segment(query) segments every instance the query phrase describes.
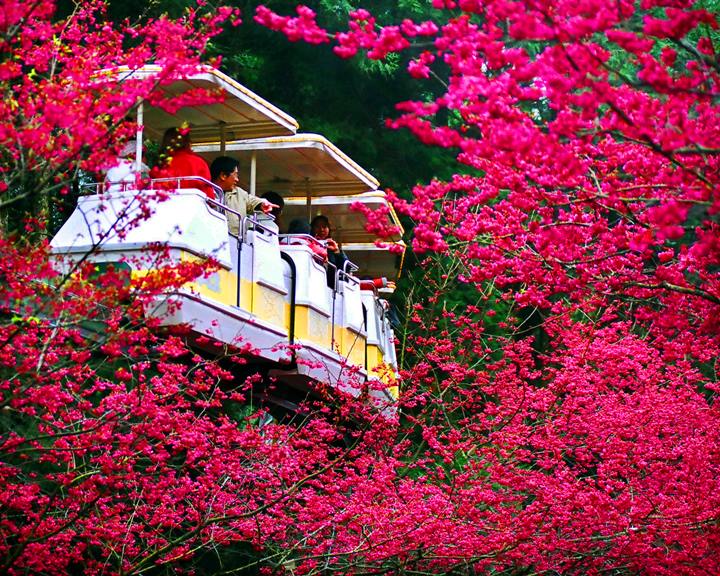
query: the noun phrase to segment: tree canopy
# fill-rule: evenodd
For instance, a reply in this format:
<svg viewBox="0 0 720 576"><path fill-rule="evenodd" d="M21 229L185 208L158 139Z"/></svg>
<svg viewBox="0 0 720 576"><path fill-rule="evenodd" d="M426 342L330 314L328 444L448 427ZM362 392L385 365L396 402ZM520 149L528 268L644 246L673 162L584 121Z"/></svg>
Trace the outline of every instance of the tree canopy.
<svg viewBox="0 0 720 576"><path fill-rule="evenodd" d="M218 36L224 20L237 18L235 11L206 6L165 16L149 11L142 23L109 19L105 2L92 2L59 15L53 2L6 2L1 29L3 262L0 268L0 478L0 563L6 573L104 573L429 574L712 574L720 571L720 416L717 398L720 339L720 203L717 23L714 6L685 0L552 0L433 0L431 6L407 3L377 11L351 8L346 27L334 5L257 7L253 23L314 46L263 42L261 50ZM209 359L176 335L153 331L142 310L156 296L210 271L198 263L169 266L142 278L82 261L69 271L50 258L46 242L22 240L44 222L23 224L8 210L35 196L40 210L67 193L78 170L101 170L135 127L127 113L158 86L140 83L123 89L95 77L96 70L151 61L170 64L171 76L197 64L207 53L224 55L223 65L283 93L283 78L302 77L303 94L285 94L291 113L339 142L375 172L396 162L394 207L413 223L412 246L424 261L410 298L400 343L404 365L398 420L380 419L360 401L333 395L304 407L303 422L267 422L249 401L253 380L240 355ZM322 67L354 81L332 83L345 93L328 93L312 70L330 58L330 46L337 56L355 61ZM398 139L362 128L372 99L380 102ZM431 151L417 159L406 157L400 143L410 135ZM250 6L244 6L242 35L252 46L269 32L250 29ZM324 123L325 109L301 110L305 97L332 111L333 122ZM375 81L360 82L369 68Z"/></svg>

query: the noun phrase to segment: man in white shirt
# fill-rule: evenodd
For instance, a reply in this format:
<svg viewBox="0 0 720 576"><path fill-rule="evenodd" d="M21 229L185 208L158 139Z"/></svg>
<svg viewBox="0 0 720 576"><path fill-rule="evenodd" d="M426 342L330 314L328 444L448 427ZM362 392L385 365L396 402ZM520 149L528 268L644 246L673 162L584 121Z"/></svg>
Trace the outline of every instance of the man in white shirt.
<svg viewBox="0 0 720 576"><path fill-rule="evenodd" d="M242 216L252 213L258 207L266 214L279 206L264 199L253 196L237 185L239 178L239 163L236 159L226 156L220 156L213 161L210 168L212 182L217 185L223 190L225 198L224 204ZM227 217L229 231L236 236L239 232L239 219L236 214L228 212Z"/></svg>

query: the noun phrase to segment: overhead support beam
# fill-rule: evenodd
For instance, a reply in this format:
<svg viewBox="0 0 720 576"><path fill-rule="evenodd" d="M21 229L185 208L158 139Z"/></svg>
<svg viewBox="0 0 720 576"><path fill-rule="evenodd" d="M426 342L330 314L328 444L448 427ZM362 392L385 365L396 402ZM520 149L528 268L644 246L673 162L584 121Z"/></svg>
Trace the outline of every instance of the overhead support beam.
<svg viewBox="0 0 720 576"><path fill-rule="evenodd" d="M250 169L250 195L255 197L256 193L257 171L257 155L254 151L251 156Z"/></svg>

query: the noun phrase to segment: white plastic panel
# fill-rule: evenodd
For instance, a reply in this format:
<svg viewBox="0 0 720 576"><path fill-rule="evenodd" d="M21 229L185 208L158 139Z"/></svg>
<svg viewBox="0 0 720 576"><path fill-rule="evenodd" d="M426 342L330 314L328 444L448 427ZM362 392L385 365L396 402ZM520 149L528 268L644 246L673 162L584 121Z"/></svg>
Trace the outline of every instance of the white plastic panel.
<svg viewBox="0 0 720 576"><path fill-rule="evenodd" d="M359 284L354 280L340 282L339 284L344 296L343 303L343 307L342 325L355 331L364 333L366 328L363 312L363 301ZM339 323L337 319L335 323Z"/></svg>
<svg viewBox="0 0 720 576"><path fill-rule="evenodd" d="M253 247L253 281L267 285L285 293L282 270L283 270L277 234L269 229L260 229L256 230L248 230L246 234L246 243Z"/></svg>
<svg viewBox="0 0 720 576"><path fill-rule="evenodd" d="M375 345L381 347L379 331L378 327L380 320L376 305L376 298L372 290L362 290L361 293L363 303L367 310L367 340L368 344Z"/></svg>
<svg viewBox="0 0 720 576"><path fill-rule="evenodd" d="M73 253L84 252L100 247L104 250L132 250L141 248L150 243L157 243L184 249L194 254L216 258L225 268L231 268L232 264L228 242L227 223L225 216L209 207L204 193L194 189L166 191L160 195L155 191L129 191L80 197L74 211L51 242L53 250L60 253Z"/></svg>
<svg viewBox="0 0 720 576"><path fill-rule="evenodd" d="M296 266L296 291L295 298L296 304L309 306L330 317L332 312L331 305L331 291L327 284L325 267L317 261L308 247L301 245L284 245L280 248L291 257Z"/></svg>

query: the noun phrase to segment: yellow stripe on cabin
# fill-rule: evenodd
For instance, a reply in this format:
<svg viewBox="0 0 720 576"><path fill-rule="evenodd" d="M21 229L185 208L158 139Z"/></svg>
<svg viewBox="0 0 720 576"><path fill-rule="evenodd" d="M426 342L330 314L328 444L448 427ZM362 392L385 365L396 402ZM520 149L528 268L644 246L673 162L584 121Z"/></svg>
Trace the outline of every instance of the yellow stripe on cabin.
<svg viewBox="0 0 720 576"><path fill-rule="evenodd" d="M206 278L199 278L194 281L187 284L186 287L195 291L201 295L210 297L219 302L228 305L236 305L237 293L236 294L237 280L237 274L224 268L221 268ZM181 251L180 258L182 262L202 262L203 259L187 252Z"/></svg>
<svg viewBox="0 0 720 576"><path fill-rule="evenodd" d="M342 326L336 324L335 329L336 335L339 335L339 351L341 355L347 358L350 363L365 368L365 358L366 336Z"/></svg>
<svg viewBox="0 0 720 576"><path fill-rule="evenodd" d="M303 305L296 305L295 316L295 338L315 343L329 350L331 347L331 339L330 320L326 317L310 307Z"/></svg>
<svg viewBox="0 0 720 576"><path fill-rule="evenodd" d="M254 282L252 286L253 291L252 302L252 312L260 319L280 327L287 329L288 323L288 317L286 314L286 309L284 295L269 287Z"/></svg>

